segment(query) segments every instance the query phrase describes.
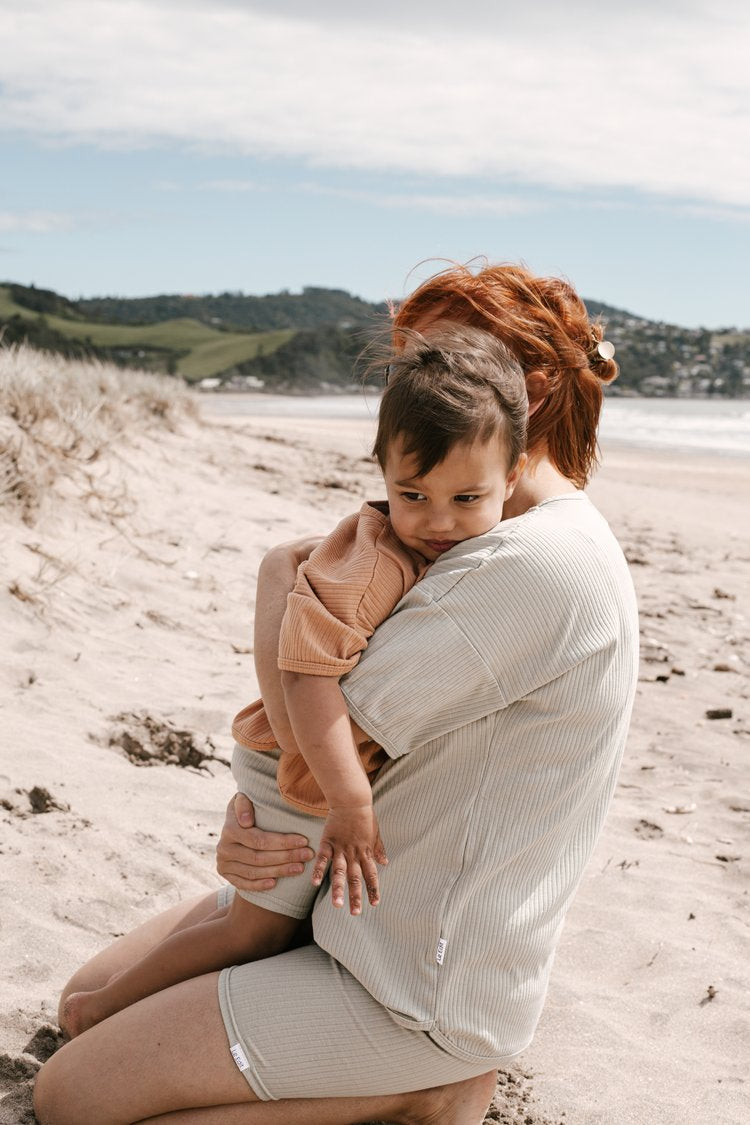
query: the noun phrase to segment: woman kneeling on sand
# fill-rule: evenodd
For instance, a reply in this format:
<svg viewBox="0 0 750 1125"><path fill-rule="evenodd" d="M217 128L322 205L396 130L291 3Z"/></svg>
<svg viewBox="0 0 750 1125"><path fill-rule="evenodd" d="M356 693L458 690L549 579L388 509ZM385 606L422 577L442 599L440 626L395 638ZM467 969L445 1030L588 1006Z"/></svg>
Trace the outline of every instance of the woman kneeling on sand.
<svg viewBox="0 0 750 1125"><path fill-rule="evenodd" d="M382 902L357 917L335 908L328 885L322 888L312 911L312 942L273 957L192 978L126 1007L68 1043L39 1073L35 1106L42 1125L102 1125L140 1122L347 1125L368 1120L478 1125L493 1093L495 1069L528 1045L538 1021L562 921L606 813L623 749L636 679L637 623L632 587L624 559L606 524L582 492L594 458L602 386L617 370L572 288L513 266L471 271L459 266L426 282L402 306L394 325L428 335L444 320L485 330L505 344L523 367L530 402L529 463L497 526L442 553L373 636L357 667L340 682L351 718L389 757L375 778L371 794L390 863L381 873ZM263 890L310 858L299 835L280 837L237 825L230 815L220 849L222 873L243 890ZM170 935L229 906L224 892L176 907L112 945L77 973L63 994L99 989ZM259 577L259 601L279 609L258 652L260 685L269 708L280 618L306 547L277 549L266 558ZM450 540L448 527L434 530L435 540Z"/></svg>

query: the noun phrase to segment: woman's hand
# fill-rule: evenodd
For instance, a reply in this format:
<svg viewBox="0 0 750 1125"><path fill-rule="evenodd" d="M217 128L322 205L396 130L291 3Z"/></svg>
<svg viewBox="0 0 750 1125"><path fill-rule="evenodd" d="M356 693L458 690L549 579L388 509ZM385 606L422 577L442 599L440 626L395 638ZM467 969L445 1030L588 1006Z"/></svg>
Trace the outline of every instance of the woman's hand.
<svg viewBox="0 0 750 1125"><path fill-rule="evenodd" d="M253 803L244 794L238 793L229 802L225 821L217 848L217 872L236 888L248 891L271 890L276 884L277 878L300 874L315 854L304 836L271 832L256 828Z"/></svg>
<svg viewBox="0 0 750 1125"><path fill-rule="evenodd" d="M329 863L331 867L331 892L334 907L342 907L344 903L344 887L348 886L350 910L351 915L361 915L362 903L362 883L364 879L370 905L376 906L380 900L378 877L376 864L384 865L388 863L372 804L358 806L337 806L329 809L312 874L312 882L316 887L321 884Z"/></svg>

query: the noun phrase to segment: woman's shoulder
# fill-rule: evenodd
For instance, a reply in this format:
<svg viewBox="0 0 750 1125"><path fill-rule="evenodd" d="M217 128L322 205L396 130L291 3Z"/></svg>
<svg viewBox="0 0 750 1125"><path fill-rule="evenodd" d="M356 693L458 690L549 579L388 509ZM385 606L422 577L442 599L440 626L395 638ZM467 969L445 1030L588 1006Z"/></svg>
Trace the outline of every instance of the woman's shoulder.
<svg viewBox="0 0 750 1125"><path fill-rule="evenodd" d="M581 491L545 501L524 513L500 524L490 532L455 548L437 561L420 584L438 600L461 594L489 601L496 597L521 597L529 609L531 602L542 605L576 603L584 593L588 603L593 590L608 594L619 588L628 600L632 600L632 583L622 551L605 519Z"/></svg>

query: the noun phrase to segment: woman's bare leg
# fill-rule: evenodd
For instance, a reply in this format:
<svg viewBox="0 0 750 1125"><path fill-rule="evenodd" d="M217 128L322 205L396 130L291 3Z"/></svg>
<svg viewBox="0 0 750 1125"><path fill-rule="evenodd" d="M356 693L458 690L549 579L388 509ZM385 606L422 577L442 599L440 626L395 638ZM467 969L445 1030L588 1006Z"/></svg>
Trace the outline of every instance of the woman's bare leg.
<svg viewBox="0 0 750 1125"><path fill-rule="evenodd" d="M146 1122L155 1125L275 1125L294 1121L300 1125L349 1125L378 1119L413 1125L479 1125L492 1093L490 1076L418 1094L400 1094L369 1098L338 1098L280 1102L259 1102L232 1060L218 1002L217 974L209 974L155 994L111 1017L64 1046L40 1070L35 1093L35 1110L41 1125L131 1125Z"/></svg>
<svg viewBox="0 0 750 1125"><path fill-rule="evenodd" d="M226 1106L176 1112L150 1119L140 1125L257 1125L320 1125L360 1125L365 1122L385 1121L401 1125L482 1125L496 1089L497 1074L494 1070L477 1078L433 1089L411 1093L365 1098L333 1098L325 1100L291 1100L262 1103L258 1106ZM262 1111L263 1116L252 1116Z"/></svg>
<svg viewBox="0 0 750 1125"><path fill-rule="evenodd" d="M299 920L265 909L236 895L227 910L215 912L204 920L182 927L148 950L140 960L111 977L105 985L94 990L73 991L67 996L60 1021L62 1029L72 1038L112 1015L148 996L180 982L234 965L274 956L289 949L301 925Z"/></svg>

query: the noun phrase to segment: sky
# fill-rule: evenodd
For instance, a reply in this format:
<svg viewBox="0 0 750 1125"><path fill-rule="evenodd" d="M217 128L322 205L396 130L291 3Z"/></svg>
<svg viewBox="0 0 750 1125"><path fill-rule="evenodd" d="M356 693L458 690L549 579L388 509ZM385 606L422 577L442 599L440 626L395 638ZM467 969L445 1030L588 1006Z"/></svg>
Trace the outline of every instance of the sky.
<svg viewBox="0 0 750 1125"><path fill-rule="evenodd" d="M750 6L743 0L629 0L526 0L382 0L376 5L324 0L0 0L0 278L54 289L70 297L238 291L255 294L320 286L344 289L369 300L402 297L446 260L522 261L538 273L567 276L584 296L675 324L750 327Z"/></svg>

